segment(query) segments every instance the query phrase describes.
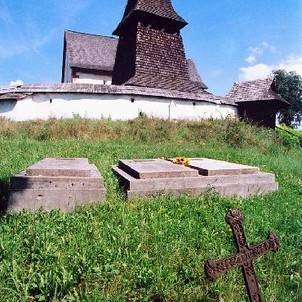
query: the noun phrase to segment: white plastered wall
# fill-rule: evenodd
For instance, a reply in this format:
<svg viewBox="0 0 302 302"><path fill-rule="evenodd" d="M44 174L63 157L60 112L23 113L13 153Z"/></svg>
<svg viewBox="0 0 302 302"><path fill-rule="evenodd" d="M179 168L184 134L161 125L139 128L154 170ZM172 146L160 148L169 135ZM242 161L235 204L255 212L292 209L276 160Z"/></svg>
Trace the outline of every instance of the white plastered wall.
<svg viewBox="0 0 302 302"><path fill-rule="evenodd" d="M73 79L73 83L90 84L102 84L111 85L112 81L112 77L107 75L99 75L90 73L78 72L75 74L79 77Z"/></svg>
<svg viewBox="0 0 302 302"><path fill-rule="evenodd" d="M36 94L23 100L15 101L0 101L0 117L5 117L15 121L56 118L70 118L76 116L95 119L109 118L115 120L127 120L137 118L140 112L150 117L156 117L166 119L179 119L196 120L213 118L214 119L223 119L229 116L237 117L237 107L228 105L219 105L203 102L196 102L164 99L160 98L139 96L135 97L128 95L105 95L70 93L50 93L46 94Z"/></svg>

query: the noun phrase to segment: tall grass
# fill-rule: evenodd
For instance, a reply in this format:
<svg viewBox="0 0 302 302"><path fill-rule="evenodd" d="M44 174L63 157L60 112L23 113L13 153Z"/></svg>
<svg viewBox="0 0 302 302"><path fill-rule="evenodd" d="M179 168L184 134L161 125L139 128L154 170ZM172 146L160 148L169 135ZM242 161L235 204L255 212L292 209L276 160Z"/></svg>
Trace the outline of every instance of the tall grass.
<svg viewBox="0 0 302 302"><path fill-rule="evenodd" d="M117 140L121 139L138 140L144 142L188 142L205 143L212 141L227 143L236 147L246 145L257 145L264 148L268 144L274 144L278 138L274 132L263 128L257 128L235 119L219 120L205 120L196 122L182 121L168 121L164 120L141 117L134 120L126 121L114 122L110 120L92 120L80 118L66 119L51 119L47 121L40 120L20 122L13 122L0 117L0 137L9 137L30 138L41 141L69 139L74 139L98 141Z"/></svg>
<svg viewBox="0 0 302 302"><path fill-rule="evenodd" d="M235 249L230 228L224 221L224 216L228 208L240 208L243 212L248 243L255 244L265 239L270 229L278 235L282 244L280 252L262 257L255 263L264 301L302 302L302 197L302 159L301 148L284 144L281 137L273 131L254 127L235 120L191 122L172 122L142 118L130 122L92 121L78 119L25 122L16 123L5 120L0 120L0 178L4 186L9 177L44 157L88 157L103 174L108 194L107 201L100 205L80 208L73 213L65 214L59 212L10 215L0 217L0 302L36 301L215 301L242 302L247 301L240 270L234 270L214 283L207 281L203 268L204 261L210 258L221 258L234 253ZM260 166L262 170L275 173L281 189L274 194L244 199L232 199L211 195L202 196L198 198L162 196L126 202L118 187L117 181L110 168L121 158L142 158L171 157L180 155L191 157L209 157Z"/></svg>

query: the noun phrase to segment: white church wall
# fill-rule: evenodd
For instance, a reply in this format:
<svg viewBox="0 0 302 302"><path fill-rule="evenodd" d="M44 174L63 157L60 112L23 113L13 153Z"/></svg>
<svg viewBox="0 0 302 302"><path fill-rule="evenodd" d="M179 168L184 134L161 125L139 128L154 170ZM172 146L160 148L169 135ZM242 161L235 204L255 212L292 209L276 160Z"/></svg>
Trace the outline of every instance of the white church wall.
<svg viewBox="0 0 302 302"><path fill-rule="evenodd" d="M191 120L206 119L210 118L219 119L237 115L237 108L233 106L224 106L207 103L203 103L197 102L194 107L193 102L186 102L178 100L174 100L162 99L154 97L144 97L142 96L136 97L120 95L103 95L81 94L63 93L65 94L51 93L46 94L37 94L22 100L0 102L0 117L5 117L17 121L40 119L59 118L70 118L76 115L85 118L100 119L105 118L109 118L113 120L125 120L137 118L140 112L150 117L156 117L166 119L186 119Z"/></svg>
<svg viewBox="0 0 302 302"><path fill-rule="evenodd" d="M218 105L210 103L202 102L194 102L179 101L171 103L171 118L181 120L190 120L213 119L224 119L229 116L233 117L237 116L237 108L233 106L223 105Z"/></svg>
<svg viewBox="0 0 302 302"><path fill-rule="evenodd" d="M76 74L78 78L74 78L73 81L73 83L90 84L103 84L110 85L112 82L112 77L107 75L99 75L90 73L78 72Z"/></svg>

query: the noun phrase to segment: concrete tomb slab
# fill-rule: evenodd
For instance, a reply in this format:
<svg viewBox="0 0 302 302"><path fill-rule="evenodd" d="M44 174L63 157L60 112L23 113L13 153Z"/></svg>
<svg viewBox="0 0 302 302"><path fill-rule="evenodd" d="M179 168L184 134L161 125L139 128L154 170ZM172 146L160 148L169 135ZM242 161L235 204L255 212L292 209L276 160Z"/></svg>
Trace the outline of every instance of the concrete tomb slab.
<svg viewBox="0 0 302 302"><path fill-rule="evenodd" d="M178 165L169 160L156 159L154 160L134 160L136 161L121 160L118 166L113 166L113 170L118 176L121 185L127 194L128 199L147 196L164 193L179 195L184 194L199 195L209 191L214 191L219 193L224 196L241 197L246 197L273 192L278 189L278 183L276 183L274 174L261 172L259 168L202 158L197 158L190 161L189 167Z"/></svg>
<svg viewBox="0 0 302 302"><path fill-rule="evenodd" d="M63 159L47 158L27 168L26 173L29 176L60 176L81 177L89 177L91 169L88 159Z"/></svg>
<svg viewBox="0 0 302 302"><path fill-rule="evenodd" d="M232 163L224 161L210 159L204 158L197 158L190 160L189 168L190 167L198 170L200 174L205 176L224 175L230 175L251 174L257 173L261 170L257 167L247 166L245 165Z"/></svg>
<svg viewBox="0 0 302 302"><path fill-rule="evenodd" d="M145 160L123 160L119 162L119 167L126 171L131 175L136 178L142 179L163 178L171 177L172 178L187 177L198 176L198 171L180 165L176 165L169 161L162 159L149 159Z"/></svg>
<svg viewBox="0 0 302 302"><path fill-rule="evenodd" d="M11 178L9 194L8 207L8 212L17 212L25 210L32 211L40 209L47 211L55 209L59 209L63 211L69 211L73 210L78 206L90 203L102 202L106 196L106 192L103 179L95 165L89 164L88 159L77 158L73 159L65 159L47 158L31 166L19 174Z"/></svg>

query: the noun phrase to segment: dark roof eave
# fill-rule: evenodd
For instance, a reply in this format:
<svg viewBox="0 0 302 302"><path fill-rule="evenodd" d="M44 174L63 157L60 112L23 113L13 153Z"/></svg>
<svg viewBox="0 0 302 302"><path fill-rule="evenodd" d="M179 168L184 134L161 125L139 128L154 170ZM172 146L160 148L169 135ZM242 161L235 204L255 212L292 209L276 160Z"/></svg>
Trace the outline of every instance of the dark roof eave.
<svg viewBox="0 0 302 302"><path fill-rule="evenodd" d="M283 107L287 107L291 106L291 104L282 98L277 98L275 99L257 100L235 100L235 102L237 105L252 104L267 103L269 102L277 105L278 104Z"/></svg>
<svg viewBox="0 0 302 302"><path fill-rule="evenodd" d="M111 66L98 66L94 65L84 64L71 63L70 66L72 68L86 69L89 70L94 71L92 70L98 71L113 72L113 70Z"/></svg>
<svg viewBox="0 0 302 302"><path fill-rule="evenodd" d="M151 13L142 10L136 9L138 10L132 11L119 23L117 27L113 32L112 34L116 36L120 36L124 28L133 16L135 17L137 14L141 13L149 15L151 15ZM180 30L184 28L184 27L188 25L188 22L183 19L181 20L183 21L167 18L169 17L159 16L157 17L163 20L168 20L176 25L177 25L177 29Z"/></svg>

